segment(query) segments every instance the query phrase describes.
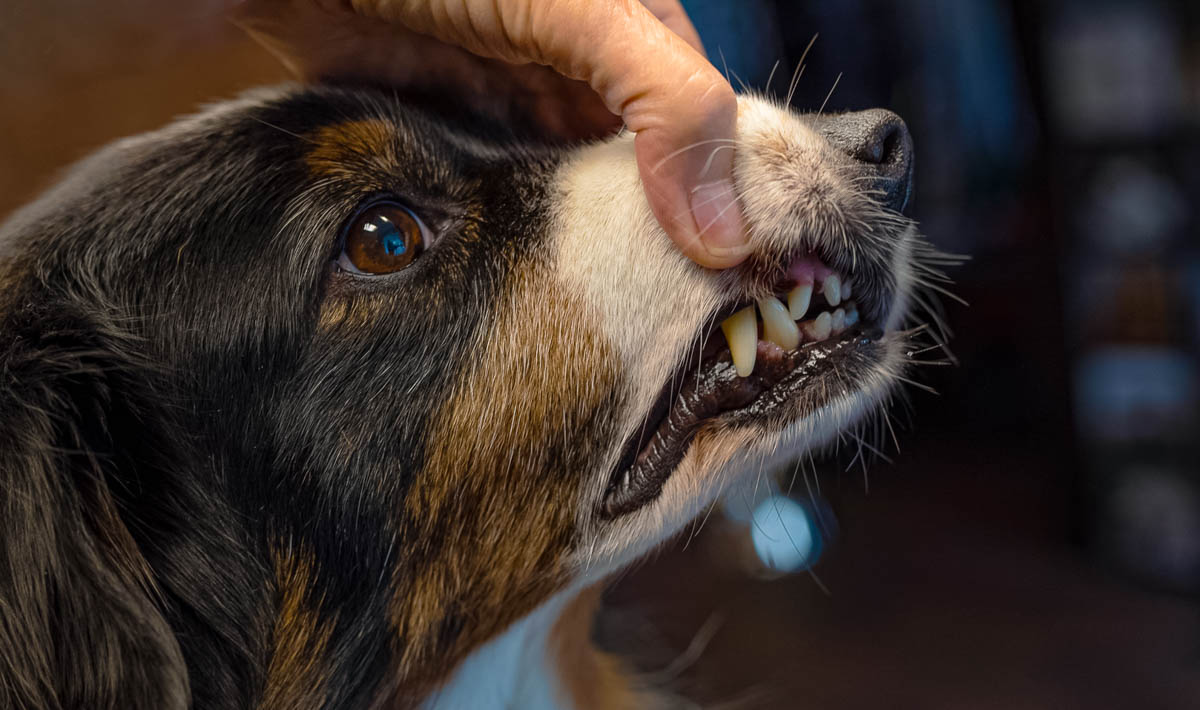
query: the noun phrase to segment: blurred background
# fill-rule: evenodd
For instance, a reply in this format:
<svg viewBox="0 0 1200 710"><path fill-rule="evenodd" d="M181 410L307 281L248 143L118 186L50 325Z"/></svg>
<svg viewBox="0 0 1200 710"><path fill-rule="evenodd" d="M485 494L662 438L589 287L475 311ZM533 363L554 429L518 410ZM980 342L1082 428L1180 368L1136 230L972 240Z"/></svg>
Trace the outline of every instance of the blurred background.
<svg viewBox="0 0 1200 710"><path fill-rule="evenodd" d="M685 0L717 66L739 84L784 98L802 55L815 36L791 100L801 110L889 107L906 118L918 150L914 213L935 245L972 259L952 272L955 293L969 304L945 303L958 365L917 372L939 395L913 389L897 413L899 449L889 441L865 472L849 454L818 462L790 492L797 513L787 538L806 542L785 572L759 560L756 544L779 532L718 514L685 532L679 543L624 576L609 595L613 609L596 631L606 644L631 654L650 681L673 687L706 708L1200 708L1200 167L1200 3L1090 0ZM153 128L199 104L287 78L275 60L221 18L210 2L15 0L0 9L0 218L50 184L62 167L115 137Z"/></svg>

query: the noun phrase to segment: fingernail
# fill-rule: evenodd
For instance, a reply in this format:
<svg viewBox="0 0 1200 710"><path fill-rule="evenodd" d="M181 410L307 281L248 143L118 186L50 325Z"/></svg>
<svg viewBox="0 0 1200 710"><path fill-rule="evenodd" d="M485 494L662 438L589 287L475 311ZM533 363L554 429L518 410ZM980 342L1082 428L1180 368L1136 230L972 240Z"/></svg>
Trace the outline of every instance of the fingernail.
<svg viewBox="0 0 1200 710"><path fill-rule="evenodd" d="M710 255L723 259L743 256L749 253L750 249L736 190L731 180L726 179L699 185L691 191L690 205L701 242Z"/></svg>

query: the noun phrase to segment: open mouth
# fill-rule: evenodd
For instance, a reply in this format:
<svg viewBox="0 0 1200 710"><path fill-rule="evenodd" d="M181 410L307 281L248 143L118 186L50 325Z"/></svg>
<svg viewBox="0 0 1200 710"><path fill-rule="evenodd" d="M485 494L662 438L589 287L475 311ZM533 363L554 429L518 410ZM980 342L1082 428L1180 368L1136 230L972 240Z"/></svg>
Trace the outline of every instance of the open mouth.
<svg viewBox="0 0 1200 710"><path fill-rule="evenodd" d="M863 319L854 299L853 283L810 254L792 261L779 288L780 296L732 305L712 317L696 347L686 355L636 432L627 440L601 505L600 514L609 520L632 512L656 499L699 431L709 426L750 424L776 417L791 420L807 409L814 409L849 387L853 365L874 361L882 332L874 323ZM847 374L821 386L819 380L842 370Z"/></svg>

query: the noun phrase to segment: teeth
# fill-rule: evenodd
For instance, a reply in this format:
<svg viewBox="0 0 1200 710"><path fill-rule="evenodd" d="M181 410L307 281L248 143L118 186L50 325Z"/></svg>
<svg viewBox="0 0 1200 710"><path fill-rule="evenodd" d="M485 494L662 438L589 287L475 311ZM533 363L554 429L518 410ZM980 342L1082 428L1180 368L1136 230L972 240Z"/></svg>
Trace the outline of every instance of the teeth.
<svg viewBox="0 0 1200 710"><path fill-rule="evenodd" d="M748 306L724 320L721 325L731 352L733 362L738 375L742 377L747 377L753 372L757 347L757 322L754 306Z"/></svg>
<svg viewBox="0 0 1200 710"><path fill-rule="evenodd" d="M788 299L789 313L792 320L799 320L807 313L811 300L813 289L813 284L809 283L796 286L788 295Z"/></svg>
<svg viewBox="0 0 1200 710"><path fill-rule="evenodd" d="M823 294L830 306L836 306L840 304L842 296L842 285L839 277L835 274L830 274L825 280L823 284Z"/></svg>
<svg viewBox="0 0 1200 710"><path fill-rule="evenodd" d="M787 294L787 306L777 297L768 297L758 301L757 306L748 306L730 316L721 323L737 375L747 378L755 369L758 340L758 317L762 319L764 339L786 350L795 350L803 340L822 341L858 323L860 317L855 304L849 300L852 294L851 284L831 272L821 283L821 293L831 308L845 302L845 307L822 312L815 318L797 323L810 309L814 288L813 282L798 284Z"/></svg>
<svg viewBox="0 0 1200 710"><path fill-rule="evenodd" d="M824 340L828 338L832 331L832 317L829 312L822 312L817 318L800 324L805 335L810 339L816 341Z"/></svg>
<svg viewBox="0 0 1200 710"><path fill-rule="evenodd" d="M771 297L760 300L758 304L764 327L764 333L765 339L777 344L785 349L794 349L800 342L800 330L790 316L787 308L777 298Z"/></svg>

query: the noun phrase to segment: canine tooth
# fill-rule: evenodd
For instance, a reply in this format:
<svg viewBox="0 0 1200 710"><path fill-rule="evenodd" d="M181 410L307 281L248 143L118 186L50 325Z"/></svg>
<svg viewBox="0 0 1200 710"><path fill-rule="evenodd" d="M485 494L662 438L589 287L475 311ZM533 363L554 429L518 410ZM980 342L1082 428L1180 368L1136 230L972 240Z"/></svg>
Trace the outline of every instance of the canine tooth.
<svg viewBox="0 0 1200 710"><path fill-rule="evenodd" d="M802 284L795 286L788 295L788 299L789 313L792 320L799 320L807 313L811 300L813 289L813 284L811 283Z"/></svg>
<svg viewBox="0 0 1200 710"><path fill-rule="evenodd" d="M845 330L846 326L846 313L842 308L838 308L833 312L831 320L831 328L833 334L838 334Z"/></svg>
<svg viewBox="0 0 1200 710"><path fill-rule="evenodd" d="M842 289L841 281L836 274L830 274L825 280L823 286L823 294L830 306L835 306L840 305Z"/></svg>
<svg viewBox="0 0 1200 710"><path fill-rule="evenodd" d="M721 327L726 337L737 374L742 377L748 377L754 369L757 346L757 322L754 306L749 306L726 318L722 323Z"/></svg>
<svg viewBox="0 0 1200 710"><path fill-rule="evenodd" d="M840 294L840 302L848 302L852 295L851 283L847 280L842 283Z"/></svg>
<svg viewBox="0 0 1200 710"><path fill-rule="evenodd" d="M778 298L771 297L759 300L758 305L764 326L764 333L765 339L775 343L786 349L794 349L799 343L801 338L799 328L790 316L789 311Z"/></svg>
<svg viewBox="0 0 1200 710"><path fill-rule="evenodd" d="M832 330L832 317L828 311L821 313L817 318L800 324L805 334L810 340L819 341L827 339L830 335Z"/></svg>
<svg viewBox="0 0 1200 710"><path fill-rule="evenodd" d="M851 304L851 308L847 312L845 318L845 326L848 328L853 326L859 322L859 313L854 304Z"/></svg>

